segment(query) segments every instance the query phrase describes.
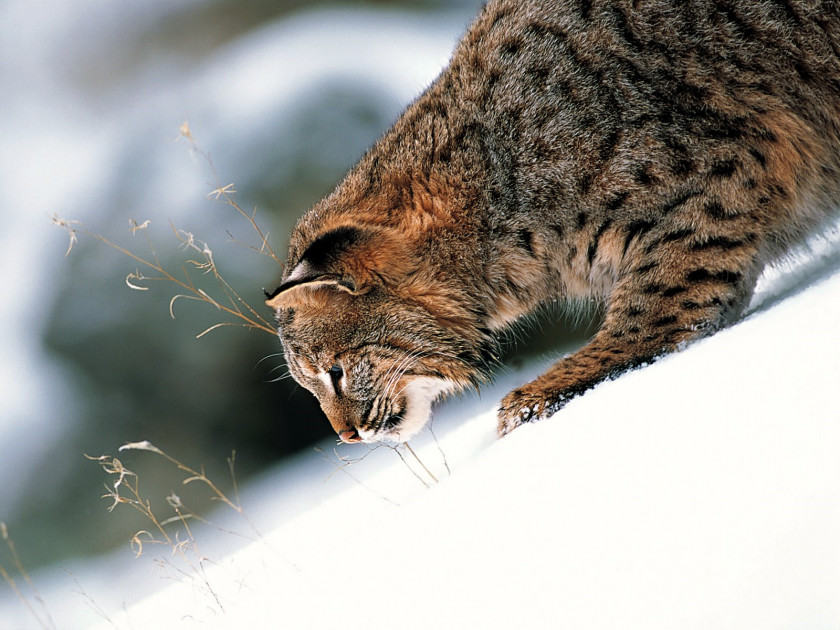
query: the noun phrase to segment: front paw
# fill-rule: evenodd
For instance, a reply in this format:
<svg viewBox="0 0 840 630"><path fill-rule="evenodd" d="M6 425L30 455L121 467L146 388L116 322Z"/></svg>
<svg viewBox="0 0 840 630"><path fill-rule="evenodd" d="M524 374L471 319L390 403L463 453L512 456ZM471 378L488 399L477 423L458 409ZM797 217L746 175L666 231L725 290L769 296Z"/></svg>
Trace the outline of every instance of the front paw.
<svg viewBox="0 0 840 630"><path fill-rule="evenodd" d="M511 392L503 398L498 413L497 433L501 437L509 433L522 424L541 420L549 417L558 411L563 405L565 400L555 395L548 395L534 386L534 384L530 384Z"/></svg>

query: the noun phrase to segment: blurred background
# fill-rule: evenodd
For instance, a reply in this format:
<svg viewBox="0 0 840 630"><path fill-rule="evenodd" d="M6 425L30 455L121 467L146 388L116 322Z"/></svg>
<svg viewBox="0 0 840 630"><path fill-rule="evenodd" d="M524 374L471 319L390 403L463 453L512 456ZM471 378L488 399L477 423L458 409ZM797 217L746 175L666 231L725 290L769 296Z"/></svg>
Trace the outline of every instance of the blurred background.
<svg viewBox="0 0 840 630"><path fill-rule="evenodd" d="M131 3L100 0L6 0L0 6L0 187L0 274L4 297L0 311L0 518L6 522L27 569L125 546L135 516L127 509L105 516L102 470L83 455L115 454L123 443L147 439L193 466L204 465L210 476L228 478L226 458L235 450L238 481L330 434L314 399L285 378L278 340L263 332L223 327L197 340L195 335L223 318L210 306L180 299L171 318L168 304L177 291L165 283L148 283L148 292L128 289L125 276L143 266L84 234L66 257L68 234L50 223L53 216L77 222L143 257L158 255L163 266L177 273L191 256L180 248L169 222L207 242L225 279L269 321L261 289L274 287L282 271L276 263L233 240L260 245L251 227L230 208L207 196L216 186L208 161L178 134L187 121L200 151L209 155L222 184L233 183L239 205L252 211L282 259L294 221L335 183L439 71L479 5L479 0L388 0L361 2L282 0L147 0ZM169 490L153 459L138 461L128 452L121 458L138 471L149 494L163 497ZM145 234L131 234L128 220L151 221ZM193 272L195 280L213 291L212 279Z"/></svg>

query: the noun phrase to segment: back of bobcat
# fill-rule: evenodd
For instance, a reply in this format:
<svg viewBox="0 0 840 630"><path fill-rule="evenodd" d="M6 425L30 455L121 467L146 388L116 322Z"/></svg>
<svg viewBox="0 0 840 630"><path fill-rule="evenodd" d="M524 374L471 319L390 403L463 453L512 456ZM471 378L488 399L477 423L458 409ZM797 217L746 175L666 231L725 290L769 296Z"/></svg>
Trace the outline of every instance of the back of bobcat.
<svg viewBox="0 0 840 630"><path fill-rule="evenodd" d="M588 345L504 398L499 409L499 434L505 434L522 423L552 415L570 399L597 384L720 328L741 313L764 266L832 219L831 202L840 187L840 10L833 0L493 0L487 4L455 50L449 66L347 176L334 192L304 215L293 232L284 280L266 302L275 310L289 368L296 380L315 394L342 441L406 440L424 425L438 396L483 382L497 362L498 333L545 302L597 297L605 302L605 322Z"/></svg>

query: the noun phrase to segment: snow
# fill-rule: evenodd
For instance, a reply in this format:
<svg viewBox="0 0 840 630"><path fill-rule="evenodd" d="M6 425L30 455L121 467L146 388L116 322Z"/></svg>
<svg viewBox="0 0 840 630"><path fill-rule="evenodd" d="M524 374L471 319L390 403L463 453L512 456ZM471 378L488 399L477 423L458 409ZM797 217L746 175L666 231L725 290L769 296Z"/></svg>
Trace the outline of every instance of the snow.
<svg viewBox="0 0 840 630"><path fill-rule="evenodd" d="M214 564L203 583L185 579L110 618L119 627L459 628L463 627L688 628L836 628L840 620L840 417L833 397L840 378L840 342L834 330L840 311L840 275L835 268L840 247L830 244L825 252L808 258L798 271L821 278L792 297L776 300L798 273L767 275L752 311L738 324L661 361L603 384L569 404L551 420L521 428L500 441L493 438L494 402L525 373L510 372L484 396L446 404L435 421L437 440L420 440L418 455L441 481L426 490L396 457L365 458L346 469L365 480L307 508L254 543ZM312 488L325 483L302 471L299 464L260 482L247 501L280 506L289 482ZM462 419L477 405L484 411ZM343 454L367 452L360 445ZM442 451L452 474L444 473Z"/></svg>

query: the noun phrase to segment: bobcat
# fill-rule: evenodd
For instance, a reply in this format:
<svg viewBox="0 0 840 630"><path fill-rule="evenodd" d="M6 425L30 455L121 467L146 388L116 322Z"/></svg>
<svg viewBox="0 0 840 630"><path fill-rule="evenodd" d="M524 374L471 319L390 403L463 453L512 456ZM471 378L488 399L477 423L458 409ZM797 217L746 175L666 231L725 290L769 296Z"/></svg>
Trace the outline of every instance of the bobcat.
<svg viewBox="0 0 840 630"><path fill-rule="evenodd" d="M290 374L317 397L341 441L407 440L425 424L437 397L485 382L499 361L499 335L525 315L552 301L594 297L604 301L604 323L588 344L501 400L497 430L502 436L523 423L547 417L596 384L674 350L731 322L745 308L761 270L835 217L830 201L840 190L840 8L832 0L490 0L467 31L446 68L329 195L305 214L293 231L284 279L266 302L275 310Z"/></svg>

